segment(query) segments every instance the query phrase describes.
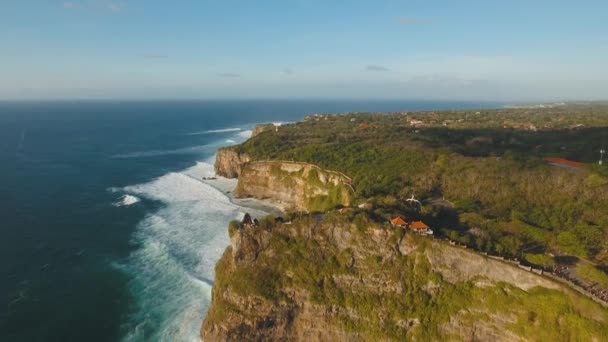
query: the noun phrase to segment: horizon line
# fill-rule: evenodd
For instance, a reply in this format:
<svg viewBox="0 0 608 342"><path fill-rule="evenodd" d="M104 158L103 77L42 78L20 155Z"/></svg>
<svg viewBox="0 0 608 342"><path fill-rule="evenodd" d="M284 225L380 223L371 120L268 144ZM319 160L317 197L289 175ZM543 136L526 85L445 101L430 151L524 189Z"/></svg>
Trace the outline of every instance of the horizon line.
<svg viewBox="0 0 608 342"><path fill-rule="evenodd" d="M56 98L0 98L0 102L157 102L164 101L168 102L223 101L346 101L359 102L372 101L376 102L391 101L446 102L467 102L490 103L499 103L534 104L579 103L608 102L608 99L540 99L536 100L526 99L495 100L491 99L444 99L422 98L400 98L396 97L384 98L363 98L341 97L256 97L249 98L245 97L227 97L205 98L139 98L135 97L131 98L112 98L66 97L60 97Z"/></svg>

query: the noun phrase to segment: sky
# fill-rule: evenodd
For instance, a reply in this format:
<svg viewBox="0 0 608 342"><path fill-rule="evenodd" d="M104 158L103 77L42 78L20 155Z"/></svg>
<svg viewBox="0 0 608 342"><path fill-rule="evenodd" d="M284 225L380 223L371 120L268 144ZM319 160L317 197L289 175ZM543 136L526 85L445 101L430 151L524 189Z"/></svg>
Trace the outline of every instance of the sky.
<svg viewBox="0 0 608 342"><path fill-rule="evenodd" d="M0 0L0 99L211 99L288 98L401 99L516 101L608 100L608 0L500 0L389 1L297 0L178 0Z"/></svg>

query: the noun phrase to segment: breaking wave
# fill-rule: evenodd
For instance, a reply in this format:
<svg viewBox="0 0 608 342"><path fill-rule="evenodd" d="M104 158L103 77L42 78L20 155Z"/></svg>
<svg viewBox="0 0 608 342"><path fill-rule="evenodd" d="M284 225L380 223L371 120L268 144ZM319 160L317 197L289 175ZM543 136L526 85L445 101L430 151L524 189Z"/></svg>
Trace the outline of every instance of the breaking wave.
<svg viewBox="0 0 608 342"><path fill-rule="evenodd" d="M113 204L116 206L119 207L125 206L129 206L137 203L141 201L138 197L131 195L127 194L122 196L121 196L119 200Z"/></svg>
<svg viewBox="0 0 608 342"><path fill-rule="evenodd" d="M155 150L141 151L119 154L112 156L112 158L121 159L162 156L166 155L189 154L194 154L204 152L211 147L208 145L199 145L170 150Z"/></svg>
<svg viewBox="0 0 608 342"><path fill-rule="evenodd" d="M249 139L252 135L253 131L251 130L246 130L239 133L238 134L239 137L245 139Z"/></svg>
<svg viewBox="0 0 608 342"><path fill-rule="evenodd" d="M208 130L204 131L188 133L185 135L201 135L217 133L232 132L240 131L242 129L240 128L226 128L224 129Z"/></svg>
<svg viewBox="0 0 608 342"><path fill-rule="evenodd" d="M255 216L262 216L266 213L233 204L224 192L234 187L234 180L216 178L212 163L214 156L180 172L170 172L150 182L117 189L111 188L113 192L123 192L131 196L162 203L159 209L149 213L137 226L132 240L138 247L125 261L115 266L130 275L129 288L136 302L125 322L122 326L124 341L200 341L199 332L210 302L215 265L229 244L227 225L232 219L241 219L246 211ZM247 137L244 130L232 138L236 141L242 141ZM214 181L202 181L209 177L214 177Z"/></svg>

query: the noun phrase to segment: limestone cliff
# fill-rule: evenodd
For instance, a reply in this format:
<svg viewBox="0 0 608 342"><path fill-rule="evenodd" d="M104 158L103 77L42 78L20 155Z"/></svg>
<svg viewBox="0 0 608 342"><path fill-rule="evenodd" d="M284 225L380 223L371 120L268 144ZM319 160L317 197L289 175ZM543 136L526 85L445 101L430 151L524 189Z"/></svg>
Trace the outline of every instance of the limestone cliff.
<svg viewBox="0 0 608 342"><path fill-rule="evenodd" d="M223 177L230 178L236 178L240 175L242 167L244 164L250 161L250 157L246 154L240 153L233 147L226 147L224 148L219 148L217 152L215 164L215 170L218 175Z"/></svg>
<svg viewBox="0 0 608 342"><path fill-rule="evenodd" d="M401 230L369 221L365 213L352 211L342 213L330 212L322 218L310 216L283 223L266 222L257 226L230 228L231 244L217 265L212 303L201 331L204 341L342 341L439 340L498 341L601 340L608 331L608 313L594 303L550 280L510 265L449 244L405 233Z"/></svg>
<svg viewBox="0 0 608 342"><path fill-rule="evenodd" d="M277 128L273 125L275 124L259 124L261 125L256 125L252 132L252 138L266 131L272 130Z"/></svg>
<svg viewBox="0 0 608 342"><path fill-rule="evenodd" d="M308 212L316 211L320 212L342 206L350 206L353 198L353 190L350 178L341 173L322 169L312 164L284 161L253 161L249 155L240 152L234 147L218 148L215 164L216 174L228 178L240 178L235 192L237 197L242 198L251 197L259 199L269 199L284 210L292 210Z"/></svg>
<svg viewBox="0 0 608 342"><path fill-rule="evenodd" d="M350 206L353 194L350 178L340 173L321 169L314 165L304 163L273 161L261 161L243 164L236 191L237 197L254 197L260 199L270 199L286 210L291 210L311 212L316 211L320 212L340 206Z"/></svg>

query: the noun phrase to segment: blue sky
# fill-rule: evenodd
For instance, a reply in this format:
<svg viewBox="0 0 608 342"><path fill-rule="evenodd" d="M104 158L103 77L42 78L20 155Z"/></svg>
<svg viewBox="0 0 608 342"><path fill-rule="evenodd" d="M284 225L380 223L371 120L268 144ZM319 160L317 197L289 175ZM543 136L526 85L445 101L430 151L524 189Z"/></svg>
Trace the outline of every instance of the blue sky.
<svg viewBox="0 0 608 342"><path fill-rule="evenodd" d="M0 99L27 98L296 98L381 98L510 101L588 99L608 99L608 1L482 0L421 1L261 0L257 1L155 0L3 0L0 5Z"/></svg>

